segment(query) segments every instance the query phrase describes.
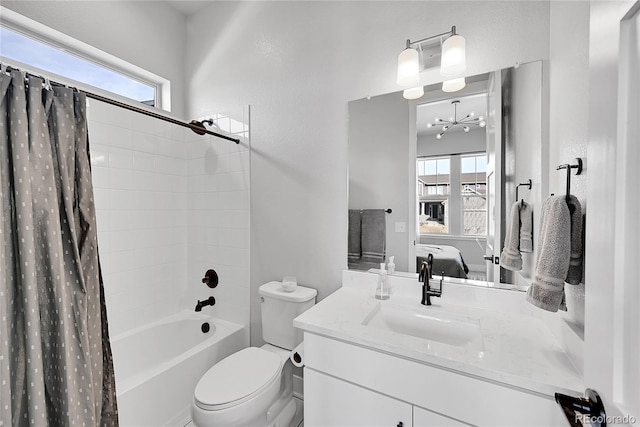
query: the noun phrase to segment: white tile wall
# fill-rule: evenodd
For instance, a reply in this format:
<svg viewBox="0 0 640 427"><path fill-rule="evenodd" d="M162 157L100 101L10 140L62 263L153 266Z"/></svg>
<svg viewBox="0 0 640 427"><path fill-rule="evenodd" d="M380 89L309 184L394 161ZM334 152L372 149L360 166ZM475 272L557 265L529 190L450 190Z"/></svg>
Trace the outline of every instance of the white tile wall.
<svg viewBox="0 0 640 427"><path fill-rule="evenodd" d="M216 297L216 305L212 308L207 307L215 316L246 325L248 334L250 312L249 305L249 202L250 180L249 112L248 107L222 114L212 114L201 118L213 118L218 128L241 138L239 145L212 137L202 137L194 134L187 136L188 146L186 153L188 240L188 265L189 291L185 295L189 302L195 304L196 299L203 299L211 295ZM217 288L211 290L202 284L198 285L205 271L210 268L216 269L221 280Z"/></svg>
<svg viewBox="0 0 640 427"><path fill-rule="evenodd" d="M214 295L217 301L216 307L205 309L222 318L249 326L249 148L248 106L226 114L212 115L220 125L234 130L244 141L239 145L213 137L196 135L188 129L102 103L89 100L89 135L98 227L99 246L111 336L115 335L182 310L193 310L197 300ZM204 272L211 267L220 275L220 285L211 291L200 282Z"/></svg>

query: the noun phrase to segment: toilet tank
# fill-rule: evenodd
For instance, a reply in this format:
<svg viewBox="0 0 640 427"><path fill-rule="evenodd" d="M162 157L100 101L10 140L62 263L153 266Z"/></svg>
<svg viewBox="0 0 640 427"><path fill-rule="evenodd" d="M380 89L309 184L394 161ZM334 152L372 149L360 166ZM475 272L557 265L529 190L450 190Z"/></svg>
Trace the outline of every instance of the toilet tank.
<svg viewBox="0 0 640 427"><path fill-rule="evenodd" d="M297 285L292 293L283 291L281 282L273 281L259 287L259 292L261 304L262 332L263 339L268 343L285 349L292 350L302 341L303 337L302 331L293 327L293 319L314 305L316 301L317 292L315 289Z"/></svg>

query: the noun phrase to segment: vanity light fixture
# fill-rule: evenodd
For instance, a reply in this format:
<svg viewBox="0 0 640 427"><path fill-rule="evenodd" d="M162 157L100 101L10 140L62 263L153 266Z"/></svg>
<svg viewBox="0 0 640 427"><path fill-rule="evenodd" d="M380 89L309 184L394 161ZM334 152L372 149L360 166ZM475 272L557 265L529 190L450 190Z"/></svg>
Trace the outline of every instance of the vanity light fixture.
<svg viewBox="0 0 640 427"><path fill-rule="evenodd" d="M442 126L442 131L436 135L436 139L441 139L446 132L456 126L461 126L465 132L470 132L470 126L478 126L482 128L486 126L486 123L484 117L475 117L475 114L472 112L460 119L457 118L457 106L460 102L458 99L451 102L454 107L454 117L450 120L445 120L438 118L436 118L434 123L427 124L428 129L435 126Z"/></svg>
<svg viewBox="0 0 640 427"><path fill-rule="evenodd" d="M403 97L406 99L412 100L414 99L418 99L424 95L424 87L422 86L417 86L417 87L406 89L403 92Z"/></svg>
<svg viewBox="0 0 640 427"><path fill-rule="evenodd" d="M444 81L442 85L442 91L445 92L454 92L462 89L466 86L466 82L464 77L459 77L461 78L457 78Z"/></svg>
<svg viewBox="0 0 640 427"><path fill-rule="evenodd" d="M414 41L407 39L406 44L406 48L398 55L397 80L397 84L406 88L403 95L407 99L418 99L424 92L420 85L420 57L418 49L422 50L422 45L428 42L440 39L442 46L441 50L440 73L443 77L449 78L458 76L466 70L466 45L464 37L456 33L456 27L453 25L450 31L433 36ZM456 87L450 85L447 87ZM464 87L464 83L460 88ZM422 91L422 94L418 95Z"/></svg>

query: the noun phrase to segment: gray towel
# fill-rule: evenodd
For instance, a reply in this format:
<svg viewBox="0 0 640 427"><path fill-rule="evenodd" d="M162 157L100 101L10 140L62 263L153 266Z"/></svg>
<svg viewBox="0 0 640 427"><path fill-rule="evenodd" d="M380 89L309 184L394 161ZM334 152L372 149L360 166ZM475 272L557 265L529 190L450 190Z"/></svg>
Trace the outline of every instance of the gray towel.
<svg viewBox="0 0 640 427"><path fill-rule="evenodd" d="M582 241L583 219L581 204L577 198L574 195L570 196L569 207L570 211L573 210L571 214L571 248L569 268L566 278L566 282L573 285L578 285L582 280L583 263L582 258L583 252Z"/></svg>
<svg viewBox="0 0 640 427"><path fill-rule="evenodd" d="M520 221L519 240L519 249L521 253L529 253L533 252L533 243L532 239L533 223L533 211L531 207L528 203L521 201L519 204Z"/></svg>
<svg viewBox="0 0 640 427"><path fill-rule="evenodd" d="M500 263L502 267L512 271L520 271L522 268L522 260L519 248L520 238L520 202L516 202L512 205L510 217L505 236L505 245L500 256Z"/></svg>
<svg viewBox="0 0 640 427"><path fill-rule="evenodd" d="M382 209L362 210L362 232L361 236L362 260L366 262L375 262L379 263L384 262L385 258L386 236L386 224L385 211Z"/></svg>
<svg viewBox="0 0 640 427"><path fill-rule="evenodd" d="M569 268L571 252L571 222L569 210L565 196L551 196L545 202L542 210L538 251L533 282L527 292L526 300L537 307L553 312L557 311L561 304L564 293L564 280L567 276Z"/></svg>
<svg viewBox="0 0 640 427"><path fill-rule="evenodd" d="M358 262L361 258L362 254L361 243L361 217L362 215L360 210L354 210L350 209L348 212L348 263Z"/></svg>

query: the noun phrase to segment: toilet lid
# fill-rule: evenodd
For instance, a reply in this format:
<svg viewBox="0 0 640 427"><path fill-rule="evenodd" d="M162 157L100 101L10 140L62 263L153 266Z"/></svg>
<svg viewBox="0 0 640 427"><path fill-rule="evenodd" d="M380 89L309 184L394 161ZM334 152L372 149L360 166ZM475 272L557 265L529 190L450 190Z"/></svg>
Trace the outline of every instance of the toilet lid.
<svg viewBox="0 0 640 427"><path fill-rule="evenodd" d="M248 347L227 357L216 364L206 372L197 384L194 394L195 401L199 407L209 410L218 410L237 405L249 399L271 384L279 376L282 363L282 358L272 352L256 347Z"/></svg>

